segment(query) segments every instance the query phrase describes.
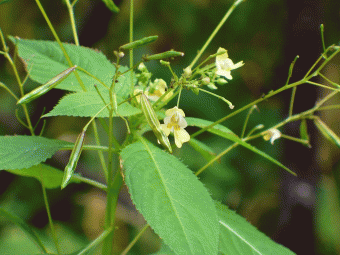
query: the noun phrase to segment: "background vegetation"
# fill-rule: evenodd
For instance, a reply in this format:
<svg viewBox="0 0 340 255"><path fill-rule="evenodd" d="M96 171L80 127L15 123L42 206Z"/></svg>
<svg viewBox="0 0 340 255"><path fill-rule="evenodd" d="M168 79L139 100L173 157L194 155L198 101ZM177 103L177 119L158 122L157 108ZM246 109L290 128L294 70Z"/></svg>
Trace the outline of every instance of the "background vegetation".
<svg viewBox="0 0 340 255"><path fill-rule="evenodd" d="M340 228L340 181L339 148L325 141L313 127L309 125L312 149L285 139L276 140L275 147L259 138L253 144L279 160L298 174L297 179L257 155L242 148L234 149L201 175L201 179L216 199L224 202L269 236L298 254L339 254ZM321 53L320 23L324 23L326 45L338 43L340 34L340 4L336 1L247 0L239 6L210 45L204 56L215 53L219 47L227 48L231 58L237 62L243 60L245 65L233 73L234 80L226 86L219 88L218 93L228 99L238 108L285 84L290 64L296 55L300 56L295 66L291 82L300 79ZM193 0L179 1L142 0L135 3L135 40L150 35L159 35L158 41L146 49L134 51L136 60L146 53L155 53L173 49L186 53L181 61L175 60L172 66L178 73L189 64L233 1L227 0ZM105 201L104 193L85 184L70 184L65 191L49 190L48 194L54 220L65 245L75 251L100 233L104 224ZM113 51L128 41L129 11L129 1L114 1L121 9L118 14L111 13L101 1L78 0L75 10L81 45L96 48L113 60ZM0 206L12 211L43 233L47 231L48 220L45 212L40 184L35 179L15 176L5 171L0 171ZM16 1L0 5L0 26L4 34L29 39L54 40L34 1ZM122 251L144 224L142 216L136 212L129 198L127 188L122 188L117 215L119 228L116 233L116 252ZM226 104L206 94L200 93L199 97L183 91L181 106L187 116L203 118L214 121L231 112ZM259 111L254 111L250 118L249 127L262 124L268 127L285 118L289 107L290 92L286 92L258 105ZM21 250L36 252L36 248L17 227L5 221L0 221L0 254L21 254ZM80 121L70 117L46 118L45 136L74 142L87 120ZM29 134L15 117L16 102L0 87L0 135ZM71 43L73 38L66 7L62 1L41 1L62 40ZM33 122L37 121L43 113L49 112L63 95L63 91L55 90L29 105ZM297 89L295 113L311 108L324 91L303 85ZM97 171L98 155L84 152L76 171L99 181L105 180ZM133 248L134 254L146 254L157 251L160 245L158 238L150 229ZM185 144L182 149L173 152L191 169L195 171L206 161ZM17 88L12 71L4 58L0 56L0 77L14 92ZM204 132L197 138L208 143L217 154L227 147L226 142ZM169 82L170 75L167 69L155 61L146 65L156 78L162 78ZM240 135L246 113L228 119L223 124ZM324 112L321 117L335 132L339 129L338 110ZM338 56L327 68L327 77L338 83L340 79L339 67L340 61ZM59 152L47 163L62 169L67 163L69 152ZM292 123L281 132L299 137L299 123ZM27 92L37 85L28 81ZM124 123L115 132L123 134ZM22 66L21 75L26 75ZM191 134L196 129L187 129Z"/></svg>

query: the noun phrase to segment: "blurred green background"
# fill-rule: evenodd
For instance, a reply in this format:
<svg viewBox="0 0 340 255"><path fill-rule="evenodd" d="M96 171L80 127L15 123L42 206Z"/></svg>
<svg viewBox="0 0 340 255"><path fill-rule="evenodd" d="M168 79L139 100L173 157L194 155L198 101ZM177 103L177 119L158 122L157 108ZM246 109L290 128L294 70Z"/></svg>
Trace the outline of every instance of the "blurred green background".
<svg viewBox="0 0 340 255"><path fill-rule="evenodd" d="M308 123L312 148L282 139L276 140L275 147L259 138L251 143L282 162L298 174L297 178L247 150L239 148L233 150L205 171L200 177L214 198L225 203L270 237L298 254L340 254L340 177L339 148L329 143ZM236 9L210 45L201 60L217 51L219 47L226 48L234 63L244 60L245 64L242 68L233 71L233 80L216 91L235 105L235 110L284 85L287 79L289 66L296 55L300 56L293 73L292 82L301 79L321 53L322 47L319 26L324 23L326 46L338 43L340 32L340 5L338 1L324 0L265 0L259 1L247 0ZM172 49L185 52L185 56L172 62L173 68L178 75L188 66L233 2L229 0L144 0L135 2L134 39L157 34L160 39L149 46L135 51L135 61L144 54L156 53ZM52 213L64 252L69 253L76 251L100 234L103 228L105 209L105 194L84 184L72 184L62 191L58 189L48 191ZM129 21L129 1L114 1L121 9L119 13L111 13L101 1L79 0L75 8L75 14L81 45L98 49L113 60L113 51L128 41ZM16 214L33 226L45 242L53 249L40 184L34 179L16 176L0 170L0 206ZM4 34L30 39L54 40L34 1L13 0L0 6L0 26ZM121 192L117 214L118 227L115 243L116 253L122 251L144 225L144 219L134 208L125 186ZM180 104L187 116L198 117L214 121L232 112L226 104L207 94L195 94L184 91ZM284 119L288 114L290 92L285 92L258 105L259 111L252 113L247 131L260 123L267 128ZM39 253L37 249L19 228L0 217L0 254L30 254ZM67 117L47 118L44 136L70 141L74 141L88 119ZM29 134L15 117L16 103L4 89L0 88L0 135ZM63 42L73 42L67 9L63 2L42 0L42 4ZM308 85L303 85L297 89L294 113L309 109L327 92ZM51 110L65 92L54 90L29 105L33 123L37 122L42 114ZM103 182L104 178L99 170L97 153L84 152L77 169L82 175ZM173 153L195 172L207 162L187 144ZM160 246L159 239L150 229L132 249L131 254L149 254L158 250ZM9 64L0 55L0 80L18 94L18 88ZM196 138L206 143L218 154L230 145L229 141L204 133ZM154 74L152 79L162 78L168 82L171 76L167 68L154 61L147 64L148 69ZM336 83L340 81L340 57L336 57L324 70L324 74ZM319 116L339 134L338 110L322 112ZM227 120L223 124L240 135L246 114L245 112ZM67 163L69 152L59 152L46 163L62 169ZM299 138L299 123L292 123L280 131ZM122 123L118 119L116 134L123 139ZM26 92L38 85L33 82L27 81ZM24 67L18 62L21 77L25 76ZM92 137L88 136L87 143L95 143ZM195 132L195 128L188 128L189 133ZM13 54L14 46L8 42ZM106 135L100 130L103 140Z"/></svg>

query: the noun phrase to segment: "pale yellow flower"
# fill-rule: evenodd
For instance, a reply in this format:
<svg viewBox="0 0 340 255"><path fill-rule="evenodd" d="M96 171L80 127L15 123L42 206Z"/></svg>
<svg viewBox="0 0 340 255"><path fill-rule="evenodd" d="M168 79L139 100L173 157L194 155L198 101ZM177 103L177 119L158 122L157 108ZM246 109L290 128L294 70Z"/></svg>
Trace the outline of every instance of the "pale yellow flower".
<svg viewBox="0 0 340 255"><path fill-rule="evenodd" d="M151 93L149 93L148 98L153 101L157 101L166 91L168 87L167 86L166 82L162 79L155 79L155 80L152 86L153 88L153 92ZM163 101L167 100L168 98L172 96L173 92L172 91L168 93L162 100Z"/></svg>
<svg viewBox="0 0 340 255"><path fill-rule="evenodd" d="M267 141L270 140L271 144L273 145L275 140L280 138L281 136L281 132L277 129L269 129L265 134L263 137L263 139Z"/></svg>
<svg viewBox="0 0 340 255"><path fill-rule="evenodd" d="M174 108L168 109L165 113L167 117L164 118L164 124L161 124L161 128L166 135L169 136L170 132L173 132L174 134L175 139L175 143L178 148L181 148L183 143L187 142L190 140L190 136L188 132L183 128L187 128L187 123L185 119L185 115L183 111L176 106Z"/></svg>
<svg viewBox="0 0 340 255"><path fill-rule="evenodd" d="M227 51L223 48L220 47L217 52L219 53L220 52L225 51L225 53L220 55L216 56L216 60L215 63L217 68L216 73L218 75L223 76L230 80L232 79L231 72L231 70L236 69L244 65L243 61L241 61L236 64L234 64L232 60L228 57Z"/></svg>

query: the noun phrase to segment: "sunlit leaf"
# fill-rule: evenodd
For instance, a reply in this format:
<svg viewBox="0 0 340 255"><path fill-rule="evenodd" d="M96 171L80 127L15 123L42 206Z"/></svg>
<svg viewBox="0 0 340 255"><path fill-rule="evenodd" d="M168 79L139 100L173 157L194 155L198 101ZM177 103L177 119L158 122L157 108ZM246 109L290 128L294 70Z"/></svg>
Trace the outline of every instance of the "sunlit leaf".
<svg viewBox="0 0 340 255"><path fill-rule="evenodd" d="M282 255L291 255L295 254L287 248L281 245L276 243L268 237L258 230L243 218L230 209L226 206L218 202L215 202L217 210L219 215L220 231L220 238L219 251L223 254L243 255L248 254L252 254L265 255L269 254Z"/></svg>
<svg viewBox="0 0 340 255"><path fill-rule="evenodd" d="M59 102L53 109L53 110L43 116L43 117L60 116L68 116L91 117L97 113L105 106L104 103L100 97L96 92L77 92L79 93L69 94L62 98ZM135 115L142 112L141 110L132 106L128 101L118 106L118 111L121 116L128 116ZM107 109L101 112L97 117L109 117L109 110ZM102 95L107 104L109 101L109 95ZM117 97L118 104L124 100L118 97Z"/></svg>
<svg viewBox="0 0 340 255"><path fill-rule="evenodd" d="M124 177L133 201L138 209L143 215L147 221L154 230L175 253L182 254L217 254L219 231L218 223L215 206L208 192L204 186L192 172L184 164L171 154L165 152L143 139L142 142L133 143L122 150L121 156L125 170Z"/></svg>
<svg viewBox="0 0 340 255"><path fill-rule="evenodd" d="M13 169L11 170L27 168L36 165L44 161L49 158L57 151L62 148L71 144L69 142L41 137L25 136L5 136L0 138L0 169Z"/></svg>

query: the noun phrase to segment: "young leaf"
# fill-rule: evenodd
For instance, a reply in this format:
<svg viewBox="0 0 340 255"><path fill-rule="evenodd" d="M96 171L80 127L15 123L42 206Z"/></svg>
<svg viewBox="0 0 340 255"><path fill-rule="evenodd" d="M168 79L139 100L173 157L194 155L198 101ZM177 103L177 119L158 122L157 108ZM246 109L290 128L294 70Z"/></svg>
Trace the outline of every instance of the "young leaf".
<svg viewBox="0 0 340 255"><path fill-rule="evenodd" d="M3 137L0 137L0 169L13 169L11 170L27 168L36 165L44 161L49 158L57 151L62 148L66 146L71 145L71 143L65 141L49 139L47 138L34 136L7 136Z"/></svg>
<svg viewBox="0 0 340 255"><path fill-rule="evenodd" d="M43 117L60 116L68 116L91 117L95 115L95 114L103 108L104 104L97 92L77 92L79 93L69 94L62 98L59 102L53 109L53 110L43 116ZM118 106L118 111L121 116L128 116L135 115L141 113L141 110L132 106L128 101ZM109 117L109 111L104 109L97 117ZM109 102L109 97L108 93L102 95L106 102ZM119 97L117 97L118 104L124 100Z"/></svg>
<svg viewBox="0 0 340 255"><path fill-rule="evenodd" d="M61 185L61 189L64 189L70 181L72 176L74 172L81 154L85 138L86 129L85 131L84 129L79 135L74 145L74 147L70 156L69 161L65 168L64 173L64 177Z"/></svg>
<svg viewBox="0 0 340 255"><path fill-rule="evenodd" d="M37 235L28 224L27 224L20 218L16 215L12 213L7 211L4 209L0 207L0 216L1 216L11 221L23 230L27 235L38 247L43 253L47 253L47 251L45 247Z"/></svg>
<svg viewBox="0 0 340 255"><path fill-rule="evenodd" d="M300 135L301 139L308 141L308 144L306 146L310 148L309 139L308 131L307 127L307 123L306 119L302 119L301 121L300 128Z"/></svg>
<svg viewBox="0 0 340 255"><path fill-rule="evenodd" d="M290 173L296 176L297 175L288 168L267 154L253 146L247 143L241 139L229 129L221 125L216 125L211 128L210 127L207 131L225 138L237 143L246 148L254 152L270 161L275 164L281 167ZM214 123L212 122L201 119L189 117L187 117L186 120L188 124L188 126L196 126L202 128L203 128L212 124Z"/></svg>
<svg viewBox="0 0 340 255"><path fill-rule="evenodd" d="M121 155L125 171L125 180L134 203L150 225L155 231L174 252L178 254L217 254L218 248L219 229L215 206L208 192L204 186L192 172L182 163L175 157L163 151L141 138L141 142L134 143L123 149Z"/></svg>
<svg viewBox="0 0 340 255"><path fill-rule="evenodd" d="M287 248L281 245L276 243L262 233L253 226L243 218L234 212L224 205L219 202L215 202L216 207L219 215L220 231L220 238L219 251L223 254L243 255L246 254L256 254L260 255L264 254L287 255L291 255L295 254Z"/></svg>
<svg viewBox="0 0 340 255"><path fill-rule="evenodd" d="M37 40L28 40L11 37L9 38L18 46L18 53L26 65L26 68L29 72L29 77L33 80L41 84L43 84L50 80L58 74L70 67L65 59L64 55L57 42ZM89 73L96 77L109 87L112 85L112 78L115 74L116 67L107 59L105 55L98 51L89 48L76 46L72 44L64 43L63 44L73 64L84 69ZM130 85L130 71L124 75L119 77L118 81L115 85L115 93L119 96L125 99L128 98ZM70 75L67 80L62 81L56 88L71 91L82 91L82 90L75 75ZM95 91L94 84L98 84L98 89L103 90L104 86L99 84L97 80L84 72L77 70L78 73L87 91ZM118 71L123 72L127 70L127 67L121 67Z"/></svg>
<svg viewBox="0 0 340 255"><path fill-rule="evenodd" d="M61 185L64 173L61 171L53 167L49 166L45 164L40 164L36 166L33 166L27 169L23 169L7 170L6 171L17 175L36 178L37 179L44 184L44 187L50 189L59 188ZM79 183L82 181L78 179L77 180L76 176L70 180L73 182Z"/></svg>
<svg viewBox="0 0 340 255"><path fill-rule="evenodd" d="M314 122L319 131L323 134L324 137L337 146L340 147L340 139L325 123L318 118L313 120L315 121Z"/></svg>

